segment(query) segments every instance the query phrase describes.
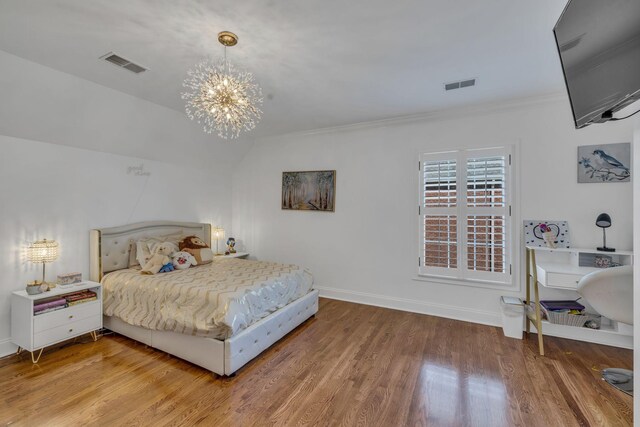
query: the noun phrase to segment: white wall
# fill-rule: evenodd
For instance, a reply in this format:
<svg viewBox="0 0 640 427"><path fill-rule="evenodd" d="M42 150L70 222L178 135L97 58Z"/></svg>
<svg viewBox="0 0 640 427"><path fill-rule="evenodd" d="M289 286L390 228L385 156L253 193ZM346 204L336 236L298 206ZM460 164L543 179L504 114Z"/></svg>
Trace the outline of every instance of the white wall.
<svg viewBox="0 0 640 427"><path fill-rule="evenodd" d="M223 142L204 132L183 114L13 56L0 51L0 294L0 356L15 349L10 343L10 293L22 289L27 282L40 277L41 268L27 263L24 258L24 249L29 242L42 238L55 239L61 244L61 258L47 267L49 280L54 279L58 273L78 271L88 278L88 241L90 228L114 226L138 221L164 219L205 222L231 228L231 172L248 148L248 144ZM138 176L127 173L129 167L142 165L150 176Z"/></svg>
<svg viewBox="0 0 640 427"><path fill-rule="evenodd" d="M594 224L597 213L609 212L614 224L608 231L608 243L619 249L630 249L632 245L632 183L577 184L577 145L631 142L633 125L630 121L594 126L578 131L573 128L569 104L565 97L556 96L494 106L438 114L416 121L395 121L258 140L235 173L233 197L233 228L237 238L243 239L247 250L259 258L302 264L310 269L322 294L332 297L394 307L491 324L499 323L499 296L510 292L414 280L417 272L418 225L417 206L418 156L420 152L514 144L518 150L517 170L520 178L520 206L516 205L516 219L565 219L570 221L573 247L594 247L601 243L601 232ZM336 213L282 211L280 207L281 171L337 169ZM513 293L524 292L519 282Z"/></svg>

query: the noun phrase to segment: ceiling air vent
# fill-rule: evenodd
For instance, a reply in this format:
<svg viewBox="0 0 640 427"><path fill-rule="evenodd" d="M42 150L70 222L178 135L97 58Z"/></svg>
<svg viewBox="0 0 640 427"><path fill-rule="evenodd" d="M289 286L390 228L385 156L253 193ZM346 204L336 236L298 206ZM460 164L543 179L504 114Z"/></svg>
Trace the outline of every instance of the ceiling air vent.
<svg viewBox="0 0 640 427"><path fill-rule="evenodd" d="M445 83L444 86L446 91L475 86L476 82L476 79L467 79L469 80L465 80L449 83Z"/></svg>
<svg viewBox="0 0 640 427"><path fill-rule="evenodd" d="M112 52L109 53L99 58L103 59L108 62L117 66L128 70L134 73L138 74L148 70L148 69L132 62Z"/></svg>

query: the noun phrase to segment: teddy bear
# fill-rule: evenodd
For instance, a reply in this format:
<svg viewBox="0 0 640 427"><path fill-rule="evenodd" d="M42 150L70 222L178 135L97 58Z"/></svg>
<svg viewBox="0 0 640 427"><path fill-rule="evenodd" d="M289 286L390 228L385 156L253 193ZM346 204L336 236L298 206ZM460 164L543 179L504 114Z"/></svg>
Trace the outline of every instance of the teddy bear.
<svg viewBox="0 0 640 427"><path fill-rule="evenodd" d="M203 240L193 234L192 236L186 236L183 240L179 242L179 250L187 252L194 256L198 264L200 265L212 262L213 260L213 252L209 247Z"/></svg>
<svg viewBox="0 0 640 427"><path fill-rule="evenodd" d="M197 261L196 261L195 257L188 252L184 251L180 251L173 254L172 259L172 263L173 267L177 270L183 270L188 268L193 265L197 265Z"/></svg>
<svg viewBox="0 0 640 427"><path fill-rule="evenodd" d="M168 242L157 244L154 248L153 254L146 264L143 267L141 273L144 274L155 274L159 272L162 268L166 264L171 262L170 256L174 249L174 245Z"/></svg>

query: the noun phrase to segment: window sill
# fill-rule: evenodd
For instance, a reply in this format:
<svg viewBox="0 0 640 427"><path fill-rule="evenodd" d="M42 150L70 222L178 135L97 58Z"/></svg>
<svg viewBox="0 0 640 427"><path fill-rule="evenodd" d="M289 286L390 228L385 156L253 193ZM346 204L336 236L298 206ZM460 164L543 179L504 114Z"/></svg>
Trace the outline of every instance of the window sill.
<svg viewBox="0 0 640 427"><path fill-rule="evenodd" d="M490 282L486 281L470 279L459 279L433 275L417 275L412 278L412 280L422 282L429 282L449 285L466 286L476 288L494 289L501 290L517 291L515 284L513 282L507 283Z"/></svg>

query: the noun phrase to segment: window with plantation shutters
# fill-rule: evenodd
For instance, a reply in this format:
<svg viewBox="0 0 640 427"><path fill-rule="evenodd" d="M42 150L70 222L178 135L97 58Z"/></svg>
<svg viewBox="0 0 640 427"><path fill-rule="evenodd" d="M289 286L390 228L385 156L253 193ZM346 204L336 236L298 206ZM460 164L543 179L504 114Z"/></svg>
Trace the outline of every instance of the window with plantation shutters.
<svg viewBox="0 0 640 427"><path fill-rule="evenodd" d="M511 153L507 148L494 148L490 149L466 150L422 154L419 165L420 187L420 198L419 213L420 221L419 274L506 284L511 283L511 186L510 181Z"/></svg>

